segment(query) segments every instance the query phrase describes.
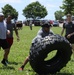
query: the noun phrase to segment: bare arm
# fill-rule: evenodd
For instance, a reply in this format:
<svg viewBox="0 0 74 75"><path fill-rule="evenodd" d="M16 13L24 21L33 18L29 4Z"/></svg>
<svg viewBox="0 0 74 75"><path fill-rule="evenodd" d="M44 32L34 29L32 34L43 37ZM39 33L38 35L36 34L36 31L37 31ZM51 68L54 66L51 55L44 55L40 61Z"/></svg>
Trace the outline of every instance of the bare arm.
<svg viewBox="0 0 74 75"><path fill-rule="evenodd" d="M74 32L69 34L68 33L67 38L69 38L74 35Z"/></svg>
<svg viewBox="0 0 74 75"><path fill-rule="evenodd" d="M18 31L15 26L14 24L14 30L17 37L18 42L19 40L19 38Z"/></svg>
<svg viewBox="0 0 74 75"><path fill-rule="evenodd" d="M62 37L65 29L63 28L61 32L61 35Z"/></svg>
<svg viewBox="0 0 74 75"><path fill-rule="evenodd" d="M7 30L7 35L11 34L10 33L10 30Z"/></svg>

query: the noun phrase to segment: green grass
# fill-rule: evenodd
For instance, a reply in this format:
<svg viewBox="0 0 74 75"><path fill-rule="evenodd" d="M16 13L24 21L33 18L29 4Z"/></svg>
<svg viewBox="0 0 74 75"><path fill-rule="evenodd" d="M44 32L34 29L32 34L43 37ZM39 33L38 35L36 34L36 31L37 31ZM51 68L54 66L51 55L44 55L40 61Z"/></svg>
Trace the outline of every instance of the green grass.
<svg viewBox="0 0 74 75"><path fill-rule="evenodd" d="M33 30L29 30L31 29L27 26L24 26L22 30L19 30L20 41L18 43L16 39L15 32L14 35L14 42L11 48L11 50L9 56L9 60L11 64L8 65L8 67L6 67L1 64L0 65L0 75L36 75L36 74L32 69L29 63L25 66L24 71L20 72L19 73L18 69L22 64L27 56L28 56L31 44L32 39L36 36L37 32L40 28L41 27L33 27ZM66 66L67 67L62 68L60 72L55 75L74 75L74 62L71 60L73 60L73 56L71 56L71 59ZM53 27L52 29L54 33L59 34L61 33L61 28L59 27ZM4 51L1 49L0 52L0 62L2 60Z"/></svg>

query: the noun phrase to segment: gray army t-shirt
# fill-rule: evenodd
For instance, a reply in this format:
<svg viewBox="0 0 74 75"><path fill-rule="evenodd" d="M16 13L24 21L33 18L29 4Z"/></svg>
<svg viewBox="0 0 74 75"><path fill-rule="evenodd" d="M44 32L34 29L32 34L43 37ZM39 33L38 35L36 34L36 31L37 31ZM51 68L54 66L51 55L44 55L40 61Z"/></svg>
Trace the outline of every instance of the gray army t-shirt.
<svg viewBox="0 0 74 75"><path fill-rule="evenodd" d="M42 27L38 32L36 37L32 40L32 43L34 43L34 40L37 38L44 38L44 37L49 35L50 34L54 34L52 30L48 31L50 32L45 32Z"/></svg>

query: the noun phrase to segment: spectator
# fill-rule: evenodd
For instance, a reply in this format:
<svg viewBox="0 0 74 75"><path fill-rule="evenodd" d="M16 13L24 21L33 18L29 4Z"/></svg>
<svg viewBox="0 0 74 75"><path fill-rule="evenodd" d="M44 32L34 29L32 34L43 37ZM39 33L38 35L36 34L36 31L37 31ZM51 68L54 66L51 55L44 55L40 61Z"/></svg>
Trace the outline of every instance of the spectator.
<svg viewBox="0 0 74 75"><path fill-rule="evenodd" d="M51 25L48 23L46 23L42 25L42 27L38 32L37 36L38 38L42 38L49 35L49 34L53 34L52 30L51 32L50 29ZM29 55L25 60L21 67L19 69L21 72L23 70L25 66L28 62L29 60ZM35 37L32 42L32 44L33 44Z"/></svg>
<svg viewBox="0 0 74 75"><path fill-rule="evenodd" d="M74 55L74 23L72 22L72 18L71 14L67 14L66 18L67 16L67 18L66 22L63 24L63 28L61 32L61 35L63 35L65 29L66 31L65 30L65 35L66 39L72 44L73 51L72 49Z"/></svg>
<svg viewBox="0 0 74 75"><path fill-rule="evenodd" d="M32 30L32 21L30 20L29 22L30 30Z"/></svg>
<svg viewBox="0 0 74 75"><path fill-rule="evenodd" d="M8 57L9 47L9 46L6 39L6 32L8 36L10 33L10 31L8 29L7 31L6 24L4 21L4 17L3 13L0 13L0 48L1 46L4 50L3 60L0 62L4 65L7 66L7 65L6 61Z"/></svg>
<svg viewBox="0 0 74 75"><path fill-rule="evenodd" d="M10 15L9 14L7 18L6 17L7 29L10 30L10 35L7 35L7 41L9 44L9 51L10 53L10 49L13 43L13 27L15 32L16 33L17 39L18 42L19 40L18 32L15 26L16 25L11 22L12 17ZM7 58L7 62L8 64L8 60ZM9 53L8 52L8 54L9 54Z"/></svg>

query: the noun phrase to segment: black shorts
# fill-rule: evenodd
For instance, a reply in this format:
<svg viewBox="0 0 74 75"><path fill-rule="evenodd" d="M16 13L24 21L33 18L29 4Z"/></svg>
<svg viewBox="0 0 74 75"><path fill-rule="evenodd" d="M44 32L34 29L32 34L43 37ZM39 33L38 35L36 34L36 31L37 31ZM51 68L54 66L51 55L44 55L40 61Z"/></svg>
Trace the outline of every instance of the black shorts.
<svg viewBox="0 0 74 75"><path fill-rule="evenodd" d="M9 45L6 39L0 39L0 48L1 46L4 50L5 49L9 48Z"/></svg>

